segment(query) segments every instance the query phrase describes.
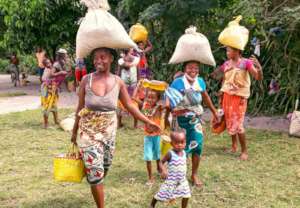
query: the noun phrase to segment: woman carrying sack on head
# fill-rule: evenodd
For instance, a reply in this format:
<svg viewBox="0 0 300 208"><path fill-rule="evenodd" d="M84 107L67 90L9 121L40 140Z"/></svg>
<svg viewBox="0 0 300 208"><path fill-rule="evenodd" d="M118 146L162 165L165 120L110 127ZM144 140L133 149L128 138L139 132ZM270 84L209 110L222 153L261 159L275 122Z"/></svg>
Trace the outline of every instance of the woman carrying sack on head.
<svg viewBox="0 0 300 208"><path fill-rule="evenodd" d="M192 172L191 179L193 184L197 187L201 187L203 183L202 183L197 174L203 147L203 131L200 117L203 112L202 99L211 111L214 117L217 118L217 112L206 90L206 85L204 79L199 76L199 71L200 63L211 65L215 66L215 63L208 40L205 36L200 33L196 33L196 27L192 27L187 29L185 34L179 39L174 53L169 63L184 63L184 74L175 79L170 86L170 87L166 92L166 96L168 97L172 113L173 118L175 118L179 127L185 129L186 133L186 144L185 149L186 153L192 155Z"/></svg>
<svg viewBox="0 0 300 208"><path fill-rule="evenodd" d="M106 1L84 0L84 2L89 8L85 18L82 22L79 29L76 42L77 47L76 50L77 58L83 58L92 51L93 62L96 72L87 75L81 80L79 91L79 101L71 141L79 147L86 170L87 180L91 187L91 191L98 208L104 208L104 189L103 182L106 175L112 162L115 146L115 139L117 127L117 104L119 99L125 108L135 117L152 127L154 131L159 131L160 127L143 115L133 103L132 103L125 84L118 76L114 75L110 72L114 57L115 52L112 48L130 48L136 46L129 37L122 25L111 15L107 11L109 7ZM79 138L77 138L77 133L79 129ZM107 25L112 27L107 30ZM91 44L83 44L89 42Z"/></svg>
<svg viewBox="0 0 300 208"><path fill-rule="evenodd" d="M263 80L263 75L262 68L259 62L254 56L248 59L242 57L242 53L248 41L249 33L247 29L239 25L239 21L243 18L239 15L234 21L230 22L228 27L220 34L219 39L220 43L226 46L226 54L228 59L221 67L221 69L224 73L223 81L221 91L223 94L221 100L222 100L221 104L224 112L227 131L232 136L232 144L231 149L225 151L235 153L237 150L237 146L238 138L241 145L241 153L239 159L244 160L248 160L248 153L246 143L244 124L245 115L247 108L247 100L250 96L250 90L251 82L250 75L257 80Z"/></svg>

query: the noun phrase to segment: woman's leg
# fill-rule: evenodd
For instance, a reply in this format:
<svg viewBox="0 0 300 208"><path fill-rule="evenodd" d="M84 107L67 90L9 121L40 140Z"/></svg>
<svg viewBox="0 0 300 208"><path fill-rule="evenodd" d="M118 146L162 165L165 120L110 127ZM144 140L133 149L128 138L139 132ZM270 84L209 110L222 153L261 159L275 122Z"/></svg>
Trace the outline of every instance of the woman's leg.
<svg viewBox="0 0 300 208"><path fill-rule="evenodd" d="M182 198L182 208L187 208L188 202L188 198Z"/></svg>
<svg viewBox="0 0 300 208"><path fill-rule="evenodd" d="M104 208L104 188L103 184L101 184L97 185L91 186L91 191L93 195L94 200L97 206L97 208Z"/></svg>
<svg viewBox="0 0 300 208"><path fill-rule="evenodd" d="M53 114L55 124L59 125L58 119L58 115L57 111L54 111Z"/></svg>
<svg viewBox="0 0 300 208"><path fill-rule="evenodd" d="M44 117L44 128L48 128L48 116L44 114L43 119Z"/></svg>
<svg viewBox="0 0 300 208"><path fill-rule="evenodd" d="M246 143L246 138L245 133L240 133L242 134L238 134L239 140L241 147L241 154L239 158L242 160L246 160L248 159L248 155Z"/></svg>
<svg viewBox="0 0 300 208"><path fill-rule="evenodd" d="M198 154L194 153L192 155L192 173L191 178L192 182L195 186L200 187L203 185L202 181L199 179L197 174L200 162L200 156Z"/></svg>
<svg viewBox="0 0 300 208"><path fill-rule="evenodd" d="M225 152L230 153L236 153L237 151L238 140L238 136L237 134L235 135L231 135L232 139L232 144L230 149L226 148L225 147Z"/></svg>

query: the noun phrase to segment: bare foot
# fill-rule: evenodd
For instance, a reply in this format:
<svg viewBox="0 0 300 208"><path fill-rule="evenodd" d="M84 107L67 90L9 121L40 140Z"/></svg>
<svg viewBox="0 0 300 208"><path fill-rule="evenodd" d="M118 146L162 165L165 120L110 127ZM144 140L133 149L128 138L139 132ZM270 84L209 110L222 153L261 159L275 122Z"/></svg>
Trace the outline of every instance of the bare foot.
<svg viewBox="0 0 300 208"><path fill-rule="evenodd" d="M244 161L248 160L248 154L246 153L241 153L241 156L240 154L239 159Z"/></svg>
<svg viewBox="0 0 300 208"><path fill-rule="evenodd" d="M60 125L58 120L56 120L55 123L56 125Z"/></svg>
<svg viewBox="0 0 300 208"><path fill-rule="evenodd" d="M148 186L152 186L154 183L155 182L153 178L151 178L151 180L150 178L146 184Z"/></svg>
<svg viewBox="0 0 300 208"><path fill-rule="evenodd" d="M191 177L192 183L192 185L196 187L197 188L201 188L203 186L203 182L199 179L198 178L196 175L192 175Z"/></svg>
<svg viewBox="0 0 300 208"><path fill-rule="evenodd" d="M43 129L47 129L48 128L48 124L44 124L43 127Z"/></svg>
<svg viewBox="0 0 300 208"><path fill-rule="evenodd" d="M224 152L227 153L236 153L237 152L237 148L232 147L230 148L224 148Z"/></svg>

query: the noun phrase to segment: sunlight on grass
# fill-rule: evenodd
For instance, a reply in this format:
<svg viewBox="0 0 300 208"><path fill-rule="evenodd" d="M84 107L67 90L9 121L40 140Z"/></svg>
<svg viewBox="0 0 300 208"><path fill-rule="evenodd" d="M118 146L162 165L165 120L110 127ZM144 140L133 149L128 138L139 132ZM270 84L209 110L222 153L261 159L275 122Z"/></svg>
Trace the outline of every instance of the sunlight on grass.
<svg viewBox="0 0 300 208"><path fill-rule="evenodd" d="M199 175L205 183L204 188L200 190L194 189L189 207L196 208L204 207L227 208L264 208L268 207L281 208L293 208L300 207L300 139L290 138L283 134L249 130L248 134L250 159L247 163L237 160L238 155L226 154L222 151L223 147L230 144L229 136L212 136L207 129L205 144L204 155L201 163ZM88 184L84 180L81 184L57 183L52 178L52 170L53 156L66 151L69 144L70 134L64 132L54 125L50 116L51 127L47 130L41 129L42 116L39 110L4 115L0 116L0 135L1 141L0 146L1 150L0 155L0 207L11 208L19 207L30 208L44 208L48 207L61 208L85 208L94 207ZM148 206L154 193L158 191L160 180L157 176L157 182L151 189L145 185L147 180L145 165L142 159L143 143L142 131L131 128L133 122L127 121L127 128L118 131L117 146L112 168L105 182L106 204L108 208L144 208ZM59 110L61 118L69 114L71 110ZM167 207L162 203L157 207ZM177 205L169 207L179 207L179 202Z"/></svg>
<svg viewBox="0 0 300 208"><path fill-rule="evenodd" d="M27 93L23 92L13 92L9 93L0 93L0 98L10 97L23 96L27 95Z"/></svg>

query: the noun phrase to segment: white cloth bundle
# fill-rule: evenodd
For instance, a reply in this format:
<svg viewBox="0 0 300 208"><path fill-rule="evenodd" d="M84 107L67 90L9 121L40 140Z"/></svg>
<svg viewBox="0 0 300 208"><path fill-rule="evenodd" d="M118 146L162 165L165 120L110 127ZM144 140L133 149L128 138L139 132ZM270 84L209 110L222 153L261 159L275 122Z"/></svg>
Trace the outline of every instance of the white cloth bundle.
<svg viewBox="0 0 300 208"><path fill-rule="evenodd" d="M186 29L185 34L181 36L177 43L175 51L172 57L169 62L170 64L174 64L181 63L189 61L197 61L201 63L213 66L217 65L216 64L215 59L214 59L208 39L202 34L197 32L197 28L192 26L190 28Z"/></svg>
<svg viewBox="0 0 300 208"><path fill-rule="evenodd" d="M81 3L85 4L88 8L88 11L82 21L78 30L76 40L76 58L84 58L90 54L94 49L102 47L113 48L115 49L120 48L137 48L136 44L131 40L128 34L122 25L115 17L111 15L108 11L110 9L107 0L81 0Z"/></svg>

